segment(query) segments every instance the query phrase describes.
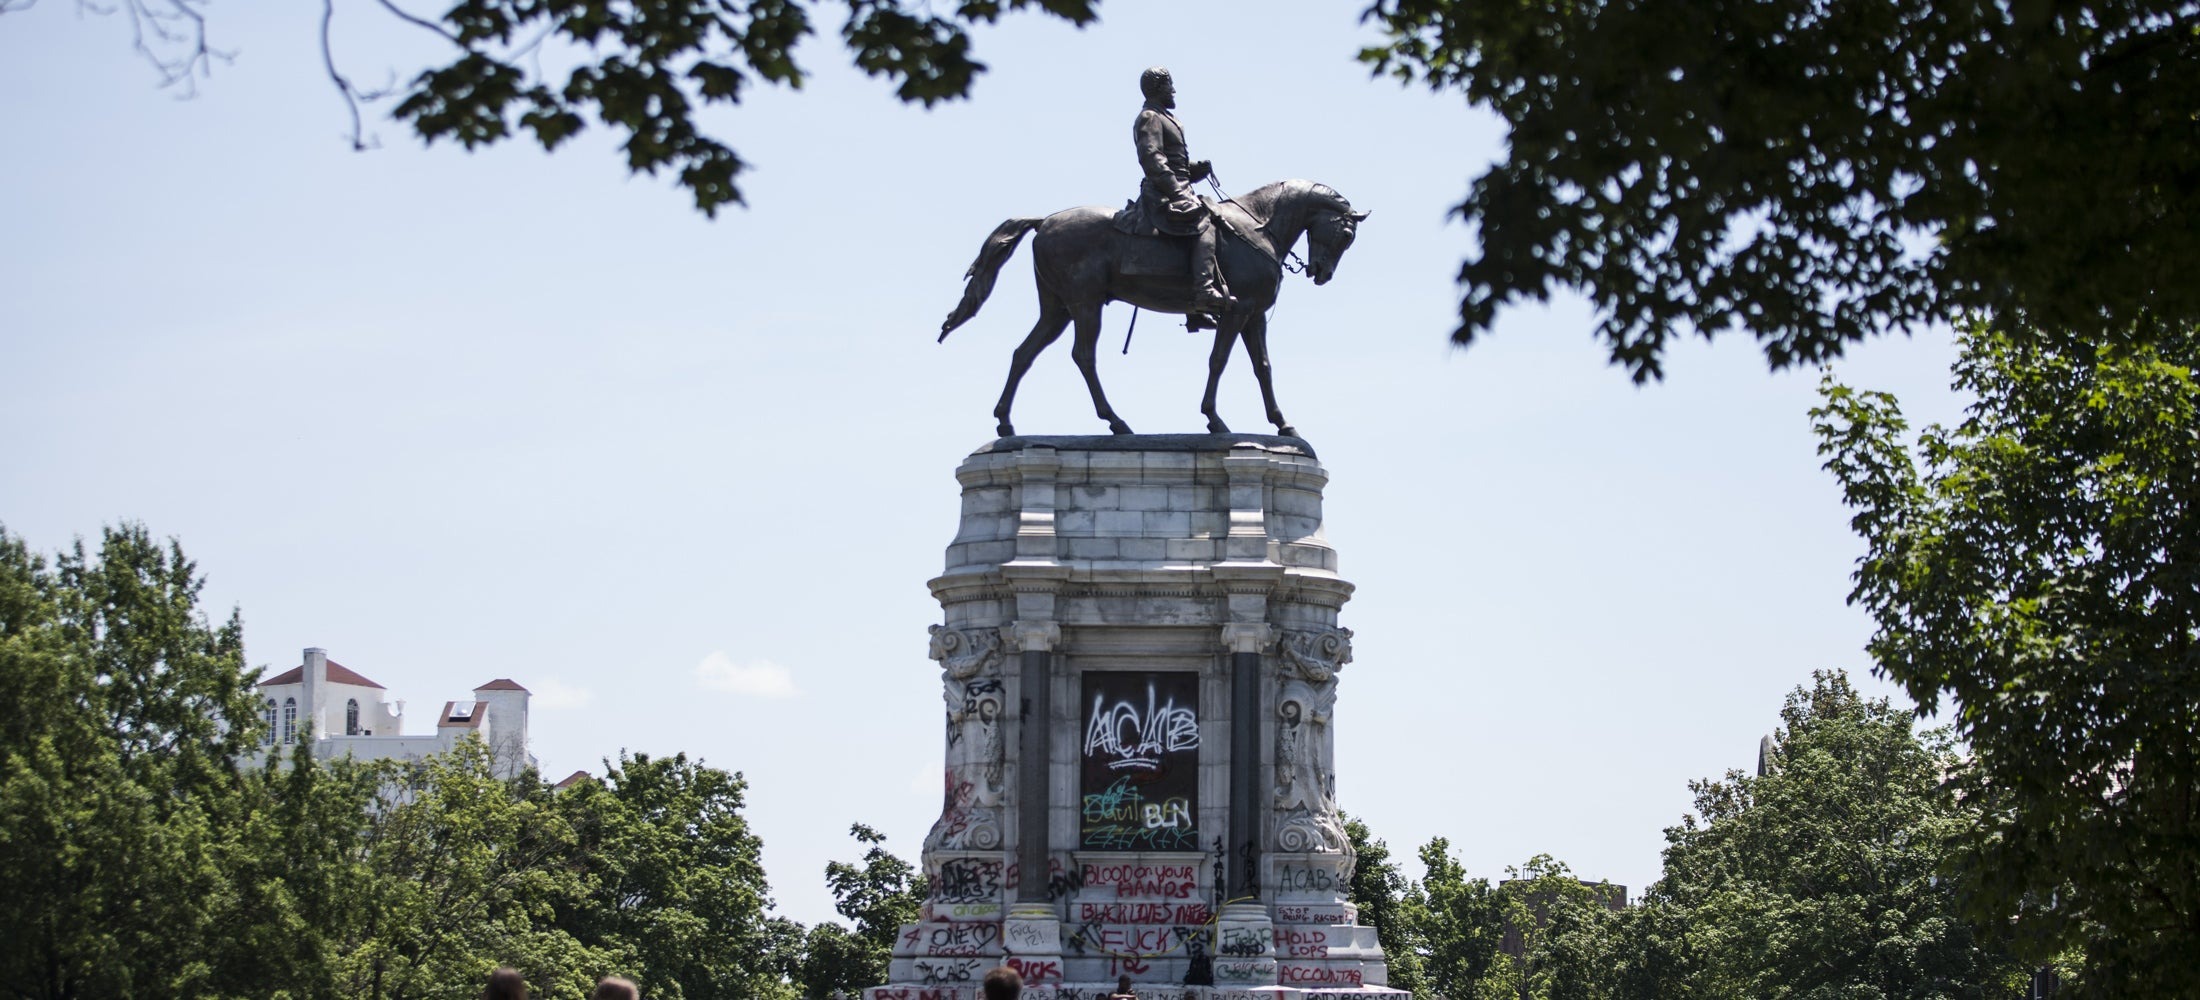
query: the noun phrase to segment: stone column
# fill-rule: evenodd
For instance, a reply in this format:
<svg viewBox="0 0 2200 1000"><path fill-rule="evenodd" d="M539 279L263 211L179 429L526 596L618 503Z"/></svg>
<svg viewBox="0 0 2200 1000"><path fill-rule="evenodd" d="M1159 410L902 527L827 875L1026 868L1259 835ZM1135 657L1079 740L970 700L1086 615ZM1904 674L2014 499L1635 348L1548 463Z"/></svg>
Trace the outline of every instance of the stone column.
<svg viewBox="0 0 2200 1000"><path fill-rule="evenodd" d="M1009 627L1020 653L1019 690L1018 790L1017 862L1020 874L1016 897L1017 904L1046 904L1049 913L1053 910L1047 897L1048 847L1048 821L1051 814L1049 732L1048 721L1052 716L1051 691L1051 653L1060 640L1060 625L1054 622L1018 620Z"/></svg>
<svg viewBox="0 0 2200 1000"><path fill-rule="evenodd" d="M1230 650L1231 665L1230 818L1226 846L1226 900L1257 898L1260 820L1265 810L1261 744L1261 722L1262 650L1270 643L1273 629L1265 623L1233 622L1222 627L1222 643Z"/></svg>

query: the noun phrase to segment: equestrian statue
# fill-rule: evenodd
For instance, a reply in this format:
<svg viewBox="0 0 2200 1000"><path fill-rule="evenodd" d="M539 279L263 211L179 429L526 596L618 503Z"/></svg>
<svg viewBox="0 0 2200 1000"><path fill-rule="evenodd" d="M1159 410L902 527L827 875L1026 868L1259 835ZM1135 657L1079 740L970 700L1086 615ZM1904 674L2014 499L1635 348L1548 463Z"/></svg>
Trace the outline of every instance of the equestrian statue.
<svg viewBox="0 0 2200 1000"><path fill-rule="evenodd" d="M1147 69L1139 81L1146 100L1132 131L1143 178L1137 196L1118 212L1091 206L1068 209L1049 216L1009 219L993 230L968 270L964 296L942 325L940 340L974 316L989 296L1002 267L1026 234L1031 232L1040 317L1013 357L1005 386L994 411L1000 436L1014 436L1010 413L1018 384L1038 354L1075 322L1072 356L1086 382L1098 415L1116 435L1133 431L1110 407L1095 369L1102 308L1109 301L1128 302L1140 309L1186 315L1188 329L1215 328L1202 410L1210 433L1230 432L1215 410L1217 385L1235 343L1242 338L1260 387L1269 420L1281 435L1297 436L1275 402L1266 343L1267 313L1276 300L1287 258L1303 234L1309 246L1305 271L1318 286L1329 281L1367 212L1354 211L1346 199L1326 185L1300 180L1277 181L1220 203L1200 198L1191 185L1214 174L1209 161L1191 161L1182 128L1173 113L1176 89L1166 68Z"/></svg>

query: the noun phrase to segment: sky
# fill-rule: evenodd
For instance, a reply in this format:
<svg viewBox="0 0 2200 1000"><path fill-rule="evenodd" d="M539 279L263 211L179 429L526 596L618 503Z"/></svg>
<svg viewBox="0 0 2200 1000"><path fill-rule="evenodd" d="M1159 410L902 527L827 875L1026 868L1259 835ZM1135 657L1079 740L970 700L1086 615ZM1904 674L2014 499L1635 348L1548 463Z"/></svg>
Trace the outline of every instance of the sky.
<svg viewBox="0 0 2200 1000"><path fill-rule="evenodd" d="M1638 893L1658 876L1663 831L1690 808L1689 781L1751 766L1787 692L1830 667L1906 704L1868 671L1869 619L1845 602L1858 543L1808 427L1819 371L1771 372L1746 338L1678 342L1662 382L1638 386L1607 361L1578 298L1508 308L1491 338L1454 349L1455 271L1473 236L1448 210L1503 146L1501 124L1458 98L1368 77L1357 3L1108 3L1089 29L1028 15L976 33L975 56L989 65L967 101L913 108L846 64L833 21L799 53L814 75L800 92L768 88L704 121L754 166L741 180L750 204L707 220L665 178L634 177L601 127L553 155L516 143L474 153L422 144L370 105L374 151L351 151L346 113L320 62L317 4L208 4L215 44L235 54L182 100L131 53L127 24L51 0L0 18L0 526L49 552L125 519L178 539L203 571L212 614L242 613L250 665L281 672L314 645L410 702L418 732L435 706L503 676L534 691L533 750L553 778L629 753L689 755L742 774L780 913L808 922L833 917L822 866L860 853L846 828L863 821L912 859L940 807L939 675L925 641L941 613L926 588L957 528L956 464L987 441L1008 354L1034 321L1028 245L1010 262L986 310L941 345L933 338L982 239L1001 219L1129 198L1139 179L1129 138L1144 66L1171 67L1191 148L1233 193L1288 176L1326 182L1372 214L1328 286L1290 278L1270 326L1278 400L1329 470L1326 531L1356 592L1340 620L1357 634L1334 723L1339 802L1402 856L1441 836L1472 873L1495 877L1541 852ZM1140 432L1197 432L1207 339L1149 315L1127 357L1117 353L1128 308L1109 307L1100 367L1116 409ZM1917 423L1957 417L1945 329L1860 344L1836 368L1852 384L1896 391ZM413 74L439 51L365 1L338 0L332 36L346 72L369 86ZM1064 346L1026 378L1014 418L1024 434L1101 432ZM1222 413L1240 431L1266 430L1242 354L1223 378Z"/></svg>

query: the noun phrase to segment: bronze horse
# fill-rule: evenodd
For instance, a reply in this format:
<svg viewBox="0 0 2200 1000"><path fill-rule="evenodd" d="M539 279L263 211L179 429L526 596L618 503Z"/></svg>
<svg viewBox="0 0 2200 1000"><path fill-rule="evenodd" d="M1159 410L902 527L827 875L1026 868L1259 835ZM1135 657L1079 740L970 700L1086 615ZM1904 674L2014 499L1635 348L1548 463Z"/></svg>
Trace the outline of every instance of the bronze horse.
<svg viewBox="0 0 2200 1000"><path fill-rule="evenodd" d="M1185 249L1175 240L1127 235L1114 227L1110 210L1090 206L1070 209L1042 218L1012 218L994 229L966 274L968 281L962 300L943 323L940 340L976 314L989 295L1001 268L1026 233L1035 229L1034 268L1040 307L1039 319L1013 356L1006 384L994 412L1001 437L1014 435L1009 413L1018 385L1038 354L1075 322L1072 357L1082 373L1098 414L1115 434L1133 433L1109 406L1095 369L1102 308L1107 301L1124 301L1146 310L1182 314L1190 310L1192 289ZM1308 181L1286 180L1263 186L1232 200L1234 225L1225 227L1218 260L1236 306L1218 318L1202 409L1211 433L1229 433L1216 411L1216 387L1236 339L1243 338L1261 390L1269 419L1283 436L1297 436L1276 404L1265 340L1268 310L1276 300L1283 270L1281 261L1303 234L1309 241L1307 271L1317 285L1328 282L1366 212L1357 212L1332 188Z"/></svg>

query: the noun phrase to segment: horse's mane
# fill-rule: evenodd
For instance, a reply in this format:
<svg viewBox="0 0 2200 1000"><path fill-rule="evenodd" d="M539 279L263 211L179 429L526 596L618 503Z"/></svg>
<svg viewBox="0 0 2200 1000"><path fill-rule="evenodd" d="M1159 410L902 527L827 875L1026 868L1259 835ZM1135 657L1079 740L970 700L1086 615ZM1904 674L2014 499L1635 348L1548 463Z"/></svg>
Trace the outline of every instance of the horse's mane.
<svg viewBox="0 0 2200 1000"><path fill-rule="evenodd" d="M1278 205L1288 197L1301 194L1334 201L1349 211L1349 202L1334 189L1320 183L1301 179L1284 179L1260 186L1231 199L1255 219L1258 225L1266 227L1272 219Z"/></svg>

